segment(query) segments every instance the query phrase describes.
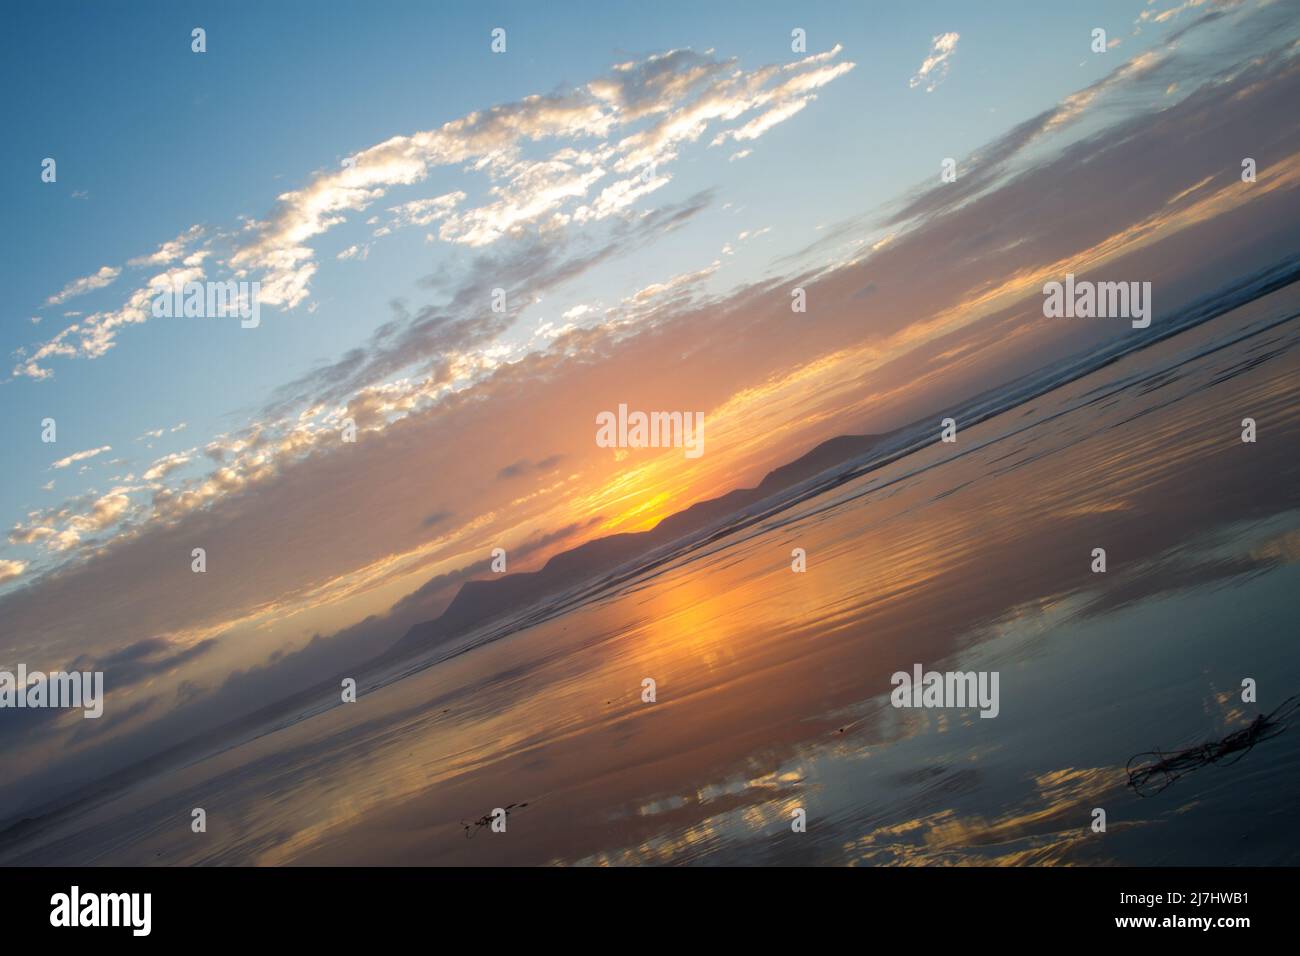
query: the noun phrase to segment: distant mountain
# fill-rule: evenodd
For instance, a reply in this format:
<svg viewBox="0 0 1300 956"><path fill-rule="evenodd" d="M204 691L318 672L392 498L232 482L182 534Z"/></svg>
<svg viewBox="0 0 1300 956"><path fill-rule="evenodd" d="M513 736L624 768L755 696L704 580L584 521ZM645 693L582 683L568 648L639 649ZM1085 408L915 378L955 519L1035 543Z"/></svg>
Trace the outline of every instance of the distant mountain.
<svg viewBox="0 0 1300 956"><path fill-rule="evenodd" d="M740 510L867 453L888 436L875 435L846 435L829 439L796 460L769 472L756 487L734 490L720 497L700 502L661 520L654 528L643 532L617 534L599 538L555 555L538 571L517 573L466 582L439 618L416 625L383 657L389 660L427 649L471 629L525 609L551 595L559 594L676 540L717 525Z"/></svg>

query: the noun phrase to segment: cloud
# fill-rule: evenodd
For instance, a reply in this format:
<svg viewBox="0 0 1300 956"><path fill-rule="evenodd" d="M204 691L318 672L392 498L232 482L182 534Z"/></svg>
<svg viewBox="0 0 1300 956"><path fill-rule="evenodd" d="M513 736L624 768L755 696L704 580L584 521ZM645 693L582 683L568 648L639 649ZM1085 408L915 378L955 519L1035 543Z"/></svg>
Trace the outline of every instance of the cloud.
<svg viewBox="0 0 1300 956"><path fill-rule="evenodd" d="M0 559L0 584L19 577L24 572L27 567L27 562L15 560Z"/></svg>
<svg viewBox="0 0 1300 956"><path fill-rule="evenodd" d="M565 457L563 454L555 454L535 462L525 459L520 459L500 470L497 476L499 480L508 480L533 474L542 474L553 470L558 467Z"/></svg>
<svg viewBox="0 0 1300 956"><path fill-rule="evenodd" d="M98 359L114 346L117 334L125 326L144 323L149 319L151 302L158 293L191 281L202 281L204 272L200 265L201 257L190 257L183 268L166 270L153 276L146 285L135 290L121 308L114 311L94 313L79 323L66 328L28 356L25 349L18 349L19 364L13 368L13 375L38 379L50 378L52 371L40 363L53 357Z"/></svg>
<svg viewBox="0 0 1300 956"><path fill-rule="evenodd" d="M1099 81L1086 88L1066 97L1051 114L1042 128L1042 133L1049 133L1075 120L1099 98L1115 88L1140 78L1153 71L1163 63L1168 55L1165 51L1149 50L1135 56Z"/></svg>
<svg viewBox="0 0 1300 956"><path fill-rule="evenodd" d="M114 525L130 507L131 503L128 493L132 488L118 487L94 500L89 511L83 514L72 516L68 522L68 527L77 534L97 533Z"/></svg>
<svg viewBox="0 0 1300 956"><path fill-rule="evenodd" d="M62 505L28 513L28 521L16 523L8 536L9 543L29 545L42 544L51 552L66 552L82 544L85 536L99 533L114 527L132 510L133 503L129 495L142 489L120 484L102 495L93 491L64 502Z"/></svg>
<svg viewBox="0 0 1300 956"><path fill-rule="evenodd" d="M528 163L510 161L510 154L522 141L601 135L609 130L612 119L591 96L580 93L530 96L520 101L469 114L435 129L392 138L352 155L341 170L319 173L304 188L281 194L277 207L267 220L248 224L249 237L239 244L229 262L237 274L260 273L263 303L291 308L304 301L317 268L309 241L344 221L348 212L361 212L393 188L423 181L432 167L482 160L488 170L512 169L516 179L532 175ZM490 241L492 212L481 212L481 230L467 224L459 233L464 242ZM496 220L519 219L498 211Z"/></svg>
<svg viewBox="0 0 1300 956"><path fill-rule="evenodd" d="M955 52L960 36L957 32L947 32L933 37L931 50L909 82L909 89L925 84L925 93L933 92L946 78L949 68L949 58Z"/></svg>
<svg viewBox="0 0 1300 956"><path fill-rule="evenodd" d="M446 511L439 511L426 516L421 522L421 527L428 528L443 524L454 516L450 512Z"/></svg>
<svg viewBox="0 0 1300 956"><path fill-rule="evenodd" d="M51 466L52 469L64 469L75 463L94 457L112 450L111 446L106 445L101 447L88 450L80 451L54 462Z"/></svg>
<svg viewBox="0 0 1300 956"><path fill-rule="evenodd" d="M389 223L375 230L374 235L379 238L397 229L410 226L426 226L447 218L452 212L467 196L464 192L458 190L440 196L410 201L390 208L389 212L393 214Z"/></svg>
<svg viewBox="0 0 1300 956"><path fill-rule="evenodd" d="M81 655L72 660L67 669L75 671L104 671L106 685L116 691L173 671L213 650L218 644L217 639L208 639L189 646L181 646L160 638L147 638L136 641L117 650L98 656L89 654Z"/></svg>
<svg viewBox="0 0 1300 956"><path fill-rule="evenodd" d="M1149 7L1141 12L1135 23L1140 24L1149 22L1159 24L1167 22L1177 17L1186 10L1200 7L1210 0L1185 0L1176 6L1159 11ZM1231 2L1220 4L1224 6L1232 6L1241 0L1231 0Z"/></svg>
<svg viewBox="0 0 1300 956"><path fill-rule="evenodd" d="M350 351L335 362L281 386L263 414L276 419L304 404L323 405L348 401L348 416L360 422L401 410L404 405L450 391L455 378L454 359L491 342L515 322L517 303L508 312L482 314L494 288L505 288L508 304L519 302L510 292L526 287L532 295L540 295L617 256L628 254L675 230L703 210L711 200L711 193L701 193L636 218L618 221L605 233L574 238L559 234L530 237L497 252L484 252L473 259L445 305L423 307L412 314L402 306L394 306L395 319L376 329L367 345ZM418 368L417 380L404 393L378 387L380 383L412 367ZM476 374L469 366L460 369L463 375Z"/></svg>
<svg viewBox="0 0 1300 956"><path fill-rule="evenodd" d="M616 66L611 74L569 93L533 97L468 116L431 131L393 139L356 155L352 167L319 176L306 190L281 196L281 210L232 261L235 266L257 263L274 268L270 284L290 290L285 304L300 302L313 269L304 241L337 223L343 210L361 210L391 187L423 180L431 166L476 160L495 182L489 203L455 214L451 210L466 198L463 190L394 207L396 225L444 221L439 234L445 240L482 247L556 212L566 203L583 199L610 171L639 174L610 184L591 202L574 209L578 221L600 220L667 181L664 176L639 176L646 167L672 161L677 144L697 138L708 121L732 117L772 102L777 112L742 133L751 139L798 109L789 98L830 81L853 65L820 66L824 59L809 58L811 73L797 73L766 91L764 85L777 75L771 68L747 73L693 51L679 50ZM544 159L518 159L516 149L525 140L601 140L619 126L651 117L660 119L648 129L588 148L561 147Z"/></svg>
<svg viewBox="0 0 1300 956"><path fill-rule="evenodd" d="M192 461L192 451L172 453L156 460L142 476L145 481L158 481Z"/></svg>
<svg viewBox="0 0 1300 956"><path fill-rule="evenodd" d="M237 279L260 281L260 304L291 309L305 302L319 267L313 242L397 188L423 183L433 168L460 165L489 179L485 202L461 209L467 194L463 189L391 206L392 220L375 231L382 236L401 226L440 223L437 236L446 242L482 249L506 238L535 239L572 225L597 223L619 214L672 180L666 169L684 145L698 140L710 125L731 123L756 115L719 133L712 142L752 141L804 109L816 91L853 68L852 62L837 62L841 47L790 63L746 71L729 61L683 48L616 65L607 75L563 92L532 96L465 115L433 129L393 137L348 156L341 168L316 172L303 187L284 192L264 220L247 220L233 238L230 254L214 257L215 265ZM211 248L185 255L204 230L196 226L130 264L167 266L116 311L97 313L63 331L28 354L20 349L14 376L49 378L49 358L99 358L113 346L122 328L149 320L148 304L157 291L177 283L205 280L204 260L214 256ZM335 259L364 258L361 247L348 247ZM523 152L536 144L550 152L536 158Z"/></svg>
<svg viewBox="0 0 1300 956"><path fill-rule="evenodd" d="M520 459L520 460L501 469L498 473L498 480L507 480L522 476L528 473L531 469L531 463L526 459Z"/></svg>
<svg viewBox="0 0 1300 956"><path fill-rule="evenodd" d="M130 259L127 264L134 267L149 266L161 266L168 265L185 257L190 247L204 235L204 228L200 225L196 224L173 239L163 243L151 254Z"/></svg>
<svg viewBox="0 0 1300 956"><path fill-rule="evenodd" d="M136 438L135 441L156 440L160 438L166 433L175 433L183 430L187 427L187 423L182 422L170 428L161 427L147 431L142 435Z"/></svg>
<svg viewBox="0 0 1300 956"><path fill-rule="evenodd" d="M47 306L60 305L70 299L105 287L112 283L121 273L121 269L108 266L103 266L94 274L74 280L67 285L58 293L48 298L46 302Z"/></svg>

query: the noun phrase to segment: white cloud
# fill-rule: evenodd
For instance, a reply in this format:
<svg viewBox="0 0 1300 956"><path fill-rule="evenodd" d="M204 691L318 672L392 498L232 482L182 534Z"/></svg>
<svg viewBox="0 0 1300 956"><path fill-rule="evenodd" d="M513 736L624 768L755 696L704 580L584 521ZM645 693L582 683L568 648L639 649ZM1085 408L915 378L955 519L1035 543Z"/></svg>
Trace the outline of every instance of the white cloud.
<svg viewBox="0 0 1300 956"><path fill-rule="evenodd" d="M82 322L69 326L27 356L24 349L18 349L19 364L13 369L13 375L41 379L48 378L52 373L42 362L51 357L80 358L98 358L114 346L118 329L126 325L143 323L150 318L150 307L153 297L159 292L189 281L201 281L204 277L204 270L195 264L181 269L172 269L156 274L147 285L134 291L123 306L115 311L94 313Z"/></svg>
<svg viewBox="0 0 1300 956"><path fill-rule="evenodd" d="M73 516L69 521L69 529L77 535L101 531L118 522L128 509L131 503L127 493L134 489L128 488L115 488L94 501L89 512L85 514Z"/></svg>
<svg viewBox="0 0 1300 956"><path fill-rule="evenodd" d="M909 89L925 84L925 92L932 92L946 78L949 67L949 58L955 50L960 36L955 32L946 32L933 38L930 51L916 73L909 81Z"/></svg>
<svg viewBox="0 0 1300 956"><path fill-rule="evenodd" d="M51 467L54 469L63 469L73 464L96 456L106 452L111 451L111 446L106 445L99 448L77 452L53 463Z"/></svg>
<svg viewBox="0 0 1300 956"><path fill-rule="evenodd" d="M103 266L94 274L74 280L66 285L60 292L48 298L46 306L59 305L70 299L105 287L113 282L121 274L121 269L108 266Z"/></svg>
<svg viewBox="0 0 1300 956"><path fill-rule="evenodd" d="M465 193L458 190L450 193L435 197L410 201L390 208L389 212L395 214L390 222L376 229L374 233L375 237L382 237L399 228L410 226L426 226L446 218L458 204L465 199Z"/></svg>
<svg viewBox="0 0 1300 956"><path fill-rule="evenodd" d="M173 471L183 466L191 461L193 449L188 452L181 452L169 454L157 460L144 472L142 477L146 481L158 481L165 477Z"/></svg>
<svg viewBox="0 0 1300 956"><path fill-rule="evenodd" d="M1164 23L1176 17L1185 10L1202 6L1208 0L1185 0L1185 2L1173 7L1158 12L1149 8L1145 10L1140 14L1135 23L1140 24L1145 22Z"/></svg>
<svg viewBox="0 0 1300 956"><path fill-rule="evenodd" d="M149 265L160 266L169 264L182 258L191 244L199 239L203 233L203 227L196 224L170 241L163 243L154 253L128 260L128 265L135 267Z"/></svg>
<svg viewBox="0 0 1300 956"><path fill-rule="evenodd" d="M730 135L751 140L803 108L808 93L853 68L853 63L830 63L841 52L839 47L780 68L768 67L749 72L690 50L676 50L615 66L610 74L567 93L532 97L473 113L435 129L392 138L355 154L344 168L321 173L302 189L282 194L277 208L265 222L249 223L247 237L229 261L237 273L262 273L262 303L292 308L304 300L317 268L309 241L346 220L346 213L363 211L393 188L423 181L432 167L466 163L494 180L488 203L456 214L451 210L466 198L462 191L392 207L398 218L375 232L379 236L398 226L443 220L437 236L444 240L482 247L534 223L547 227L598 220L619 211L669 182L671 177L655 168L675 160L677 145L696 140L711 121L734 119L756 107L769 110ZM541 160L519 158L522 144L550 139L571 141ZM614 141L610 133L640 120L653 120L650 126ZM606 186L592 201L583 202L589 191L612 171L625 177ZM578 148L570 143L586 139L602 141L595 148ZM561 208L571 202L578 204L571 214Z"/></svg>
<svg viewBox="0 0 1300 956"><path fill-rule="evenodd" d="M401 226L442 223L435 234L444 241L480 247L533 229L539 234L616 215L672 181L664 167L676 160L681 146L698 140L710 124L750 119L718 134L713 141L752 141L803 109L818 89L854 67L852 62L837 62L841 47L790 63L745 71L730 60L678 49L616 66L605 76L561 94L538 95L471 113L430 130L396 136L351 155L342 167L318 172L301 188L283 192L265 220L245 219L228 256L215 260L236 279L260 281L260 304L290 309L305 303L318 268L314 240L399 187L417 185L436 167L459 166L489 178L485 202L460 211L467 194L460 190L391 206L392 220L374 231L379 237ZM185 255L204 232L198 225L129 264L167 266L115 311L95 313L28 352L20 348L14 374L39 379L51 376L48 358L98 358L111 349L121 328L150 319L149 304L156 290L176 282L203 281L207 249ZM524 148L536 143L554 143L541 158L522 158ZM335 255L337 259L365 258L365 245L356 244Z"/></svg>

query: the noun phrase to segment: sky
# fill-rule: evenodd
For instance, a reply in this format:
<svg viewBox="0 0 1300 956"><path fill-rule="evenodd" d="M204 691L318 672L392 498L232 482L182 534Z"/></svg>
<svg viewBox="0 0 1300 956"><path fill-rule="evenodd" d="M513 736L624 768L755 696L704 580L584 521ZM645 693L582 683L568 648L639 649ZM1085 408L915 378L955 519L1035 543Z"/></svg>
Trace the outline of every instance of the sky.
<svg viewBox="0 0 1300 956"><path fill-rule="evenodd" d="M1122 324L1046 322L1038 290L1067 271L1154 282L1157 316L1294 250L1300 143L1295 121L1299 16L1295 2L1130 1L1087 4L564 4L68 4L25 7L11 14L3 37L5 238L0 502L0 669L101 666L109 675L110 721L93 735L63 718L17 728L32 749L54 740L81 760L76 774L152 751L171 735L232 717L380 653L413 624L434 617L500 546L518 571L600 534L641 530L696 501L748 484L832 435L890 430L1109 337L1141 334ZM706 450L601 448L594 440L596 414L619 406L704 413ZM153 317L153 293L173 280L260 281L260 325L244 329L236 318ZM1242 157L1257 160L1258 181L1241 182ZM807 312L791 311L793 289L806 290ZM940 181L944 159L956 159L957 181ZM191 571L194 547L206 550L207 571Z"/></svg>

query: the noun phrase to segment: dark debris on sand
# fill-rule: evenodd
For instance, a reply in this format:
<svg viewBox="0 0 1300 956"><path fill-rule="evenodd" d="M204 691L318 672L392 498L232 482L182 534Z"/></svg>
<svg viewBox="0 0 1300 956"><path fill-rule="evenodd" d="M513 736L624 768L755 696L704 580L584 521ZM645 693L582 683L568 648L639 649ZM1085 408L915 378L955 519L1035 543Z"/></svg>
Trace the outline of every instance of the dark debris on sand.
<svg viewBox="0 0 1300 956"><path fill-rule="evenodd" d="M490 826L493 820L493 814L489 813L484 815L473 822L467 823L462 820L460 825L464 828L466 839L472 838L480 829ZM526 808L528 805L527 801L522 803L512 803L503 808L505 811L507 819L512 810Z"/></svg>
<svg viewBox="0 0 1300 956"><path fill-rule="evenodd" d="M1249 726L1217 740L1168 754L1158 750L1137 754L1127 762L1128 784L1141 797L1154 796L1170 786L1183 776L1206 765L1217 763L1229 757L1227 765L1233 764L1244 757L1256 744L1282 733L1286 728L1285 721L1292 717L1300 707L1300 696L1291 696L1268 715L1259 715Z"/></svg>

